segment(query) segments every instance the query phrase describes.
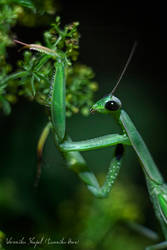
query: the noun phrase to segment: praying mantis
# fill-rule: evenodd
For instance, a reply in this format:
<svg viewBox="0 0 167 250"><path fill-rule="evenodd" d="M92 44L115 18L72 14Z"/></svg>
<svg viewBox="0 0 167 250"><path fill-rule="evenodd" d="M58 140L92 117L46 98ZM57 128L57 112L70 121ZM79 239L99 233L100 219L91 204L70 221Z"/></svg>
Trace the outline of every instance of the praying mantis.
<svg viewBox="0 0 167 250"><path fill-rule="evenodd" d="M40 137L38 144L38 157L41 158L43 147L50 131L52 131L56 147L64 159L68 168L75 172L86 185L89 191L97 198L105 198L109 193L119 173L124 153L124 147L131 146L135 152L138 158L143 171L151 200L152 201L156 216L159 221L166 241L146 248L147 250L156 249L167 249L167 187L156 165L153 160L149 151L144 141L127 113L122 108L121 100L114 95L115 91L127 68L136 47L136 42L134 45L129 56L126 64L117 83L113 89L112 92L96 102L90 109L91 112L96 112L112 116L121 128L122 134L111 134L87 140L76 142L74 142L66 132L66 124L65 113L66 109L65 100L66 87L65 70L67 63L63 55L59 55L54 51L44 47L32 44L26 44L16 40L15 42L20 43L28 48L43 52L53 57L55 57L56 61L54 66L56 71L53 82L51 87L50 120L44 129ZM88 167L85 160L80 153L80 151L85 151L98 149L112 146L116 146L114 156L110 164L103 186L101 188L94 174ZM38 177L40 174L40 169L38 169Z"/></svg>

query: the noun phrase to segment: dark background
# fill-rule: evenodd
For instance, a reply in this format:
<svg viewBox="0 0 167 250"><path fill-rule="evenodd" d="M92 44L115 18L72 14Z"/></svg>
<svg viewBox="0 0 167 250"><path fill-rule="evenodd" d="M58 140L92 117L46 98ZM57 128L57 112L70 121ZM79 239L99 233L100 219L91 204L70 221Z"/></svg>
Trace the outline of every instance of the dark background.
<svg viewBox="0 0 167 250"><path fill-rule="evenodd" d="M120 84L116 94L121 100L124 108L129 114L144 139L165 179L167 174L166 165L166 129L167 125L166 112L166 35L165 6L151 2L147 7L145 3L134 1L133 5L129 2L122 3L111 1L94 2L90 1L60 1L61 10L60 14L64 24L79 20L81 37L80 44L80 54L79 61L93 68L96 74L95 78L99 85L99 90L96 96L96 100L111 91L126 61L134 42L138 41L138 46L126 73ZM36 145L41 131L47 120L47 116L40 105L21 100L14 106L11 116L7 117L1 116L1 181L1 228L7 236L30 235L45 232L60 232L61 218L57 212L61 203L67 200L74 201L76 191L82 185L75 175L66 169L58 153L55 149L50 136L45 148L43 160L43 170L39 186L36 191L33 186L36 166ZM136 157L132 149L127 149L126 155L118 182L125 181L126 185L135 185L144 199L142 206L145 214L144 224L157 230L157 225L154 218L152 206L147 195L144 177ZM86 139L117 131L117 127L111 118L97 114L89 117L84 117L77 115L67 120L68 130L74 140ZM98 173L106 171L111 158L111 149L88 152L83 154L89 162L89 166ZM31 29L19 26L13 29L21 41L32 43L42 38L42 32L46 27ZM70 230L66 232L65 227L70 227L75 218L71 217L67 224L61 232L58 238L65 234L70 235ZM8 57L13 59L18 56L13 48ZM56 247L52 249L65 249ZM71 226L71 233L74 227Z"/></svg>

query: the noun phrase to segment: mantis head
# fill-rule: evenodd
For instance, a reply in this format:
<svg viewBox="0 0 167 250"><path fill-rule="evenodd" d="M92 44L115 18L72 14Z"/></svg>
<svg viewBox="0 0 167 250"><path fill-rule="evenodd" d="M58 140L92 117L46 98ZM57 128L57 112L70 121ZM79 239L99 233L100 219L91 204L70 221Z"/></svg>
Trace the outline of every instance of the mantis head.
<svg viewBox="0 0 167 250"><path fill-rule="evenodd" d="M104 113L104 114L108 113L112 113L120 110L121 106L121 102L118 98L111 94L110 94L106 96L101 99L94 104L90 110L92 113L95 112Z"/></svg>

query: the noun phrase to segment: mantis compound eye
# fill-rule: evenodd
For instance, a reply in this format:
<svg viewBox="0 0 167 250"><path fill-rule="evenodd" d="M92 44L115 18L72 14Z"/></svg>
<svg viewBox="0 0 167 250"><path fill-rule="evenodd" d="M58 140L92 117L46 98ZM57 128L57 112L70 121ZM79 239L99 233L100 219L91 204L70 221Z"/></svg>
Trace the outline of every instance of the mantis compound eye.
<svg viewBox="0 0 167 250"><path fill-rule="evenodd" d="M110 111L115 111L119 109L120 109L121 105L121 103L113 100L109 101L108 100L105 104L105 108Z"/></svg>
<svg viewBox="0 0 167 250"><path fill-rule="evenodd" d="M121 108L121 102L117 97L113 96L112 97L112 98L105 103L105 109L109 110L110 111L116 111Z"/></svg>
<svg viewBox="0 0 167 250"><path fill-rule="evenodd" d="M108 101L107 103L106 101L105 107L106 109L111 111L115 111L119 109L119 105L114 101Z"/></svg>

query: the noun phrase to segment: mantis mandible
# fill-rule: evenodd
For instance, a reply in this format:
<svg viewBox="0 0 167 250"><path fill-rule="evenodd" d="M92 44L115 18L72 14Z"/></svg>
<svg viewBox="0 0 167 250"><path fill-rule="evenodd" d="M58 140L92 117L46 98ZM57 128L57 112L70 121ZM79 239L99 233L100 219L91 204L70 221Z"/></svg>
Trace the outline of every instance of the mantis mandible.
<svg viewBox="0 0 167 250"><path fill-rule="evenodd" d="M115 120L120 126L122 133L120 134L112 134L88 140L85 140L77 142L73 142L72 140L66 132L65 119L65 92L66 88L65 83L65 69L67 65L64 56L58 56L55 52L42 46L39 46L31 44L26 44L16 41L17 42L22 44L31 49L37 50L39 51L55 57L56 61L55 66L56 71L51 90L51 99L50 110L51 108L50 122L47 124L42 133L38 145L38 155L40 159L41 157L42 150L50 130L52 131L55 143L57 148L64 158L69 169L75 172L86 185L90 192L95 196L99 198L105 198L109 193L119 172L121 165L125 146L130 146L134 149L144 173L150 197L154 207L155 213L161 225L164 236L166 241L146 248L147 250L156 249L167 249L167 187L156 165L153 160L149 151L145 143L127 113L122 108L121 102L114 94L115 91L133 55L136 46L136 42L132 49L126 64L116 85L113 89L112 92L95 103L91 108L91 112L97 112L113 116ZM80 153L80 151L84 151L98 149L116 145L114 157L109 166L108 172L106 176L105 181L101 188L93 172L88 167L84 159ZM38 170L38 177L40 174L40 170Z"/></svg>

